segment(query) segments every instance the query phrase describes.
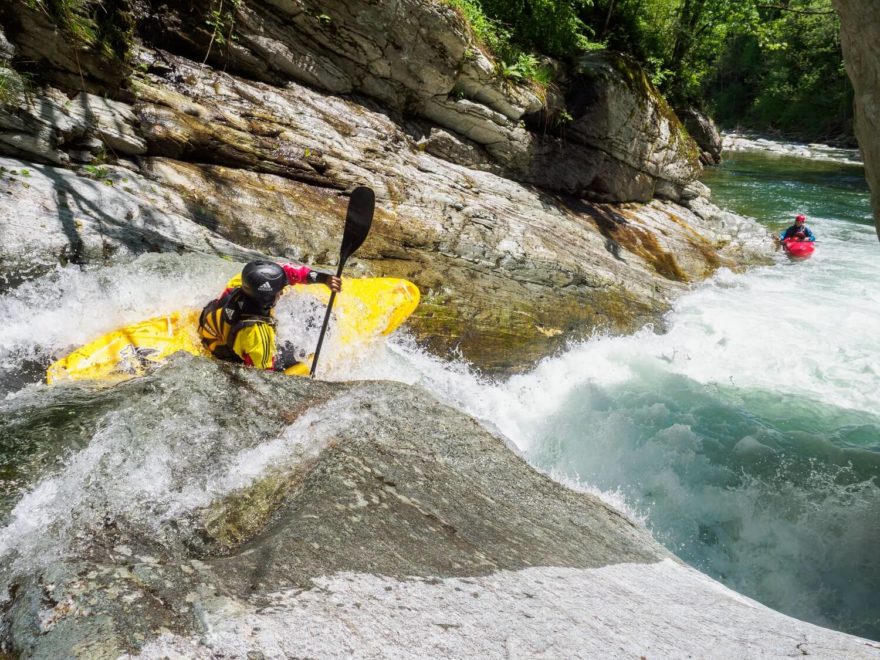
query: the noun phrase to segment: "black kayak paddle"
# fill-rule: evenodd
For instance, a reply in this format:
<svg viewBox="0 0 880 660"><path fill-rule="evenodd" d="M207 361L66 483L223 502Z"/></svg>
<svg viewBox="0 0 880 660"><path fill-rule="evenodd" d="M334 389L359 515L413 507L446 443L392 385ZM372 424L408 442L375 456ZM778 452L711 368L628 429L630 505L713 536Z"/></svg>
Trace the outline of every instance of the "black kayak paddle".
<svg viewBox="0 0 880 660"><path fill-rule="evenodd" d="M375 195L372 189L361 186L354 189L350 197L348 205L338 267L336 277L341 277L344 266L349 257L363 244L369 232L373 218L375 203ZM314 355L309 376L314 377L318 360L337 292L331 292L317 346Z"/></svg>

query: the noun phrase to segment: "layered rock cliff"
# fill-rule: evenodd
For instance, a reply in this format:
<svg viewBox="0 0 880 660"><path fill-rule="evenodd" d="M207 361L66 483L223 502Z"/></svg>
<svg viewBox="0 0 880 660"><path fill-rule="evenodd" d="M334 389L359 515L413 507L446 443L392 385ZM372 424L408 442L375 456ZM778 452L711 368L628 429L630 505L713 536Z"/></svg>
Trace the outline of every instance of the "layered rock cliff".
<svg viewBox="0 0 880 660"><path fill-rule="evenodd" d="M442 352L454 347L484 369L515 368L546 354L566 340L600 329L625 332L661 319L675 293L722 265L734 266L762 258L762 230L707 204L697 176L700 151L636 64L613 54L593 54L565 73L565 86L545 91L502 78L455 11L435 2L365 3L354 1L316 5L282 2L233 3L210 24L210 3L145 3L100 14L105 41L78 42L58 18L18 1L0 8L7 65L33 81L27 93L11 94L0 114L0 151L21 161L5 163L4 194L17 203L5 206L0 262L8 272L37 271L58 262L103 263L153 249L210 251L243 260L259 253L326 265L335 259L347 189L366 183L378 191L377 220L352 272L402 276L413 280L425 294L411 326L428 345ZM108 38L128 34L125 57L107 46Z"/></svg>
<svg viewBox="0 0 880 660"><path fill-rule="evenodd" d="M854 88L855 130L865 165L866 177L871 190L876 229L880 239L880 7L870 0L833 0L841 20L841 42L844 53L846 69Z"/></svg>

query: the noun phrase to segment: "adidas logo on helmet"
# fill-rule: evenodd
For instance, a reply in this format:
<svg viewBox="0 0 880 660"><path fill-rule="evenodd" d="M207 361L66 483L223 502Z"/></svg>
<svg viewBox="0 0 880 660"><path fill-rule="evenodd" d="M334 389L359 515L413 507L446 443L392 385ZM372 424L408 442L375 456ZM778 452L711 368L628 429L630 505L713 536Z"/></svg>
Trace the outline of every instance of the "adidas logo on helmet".
<svg viewBox="0 0 880 660"><path fill-rule="evenodd" d="M256 301L262 305L271 306L287 284L287 277L282 267L276 263L264 261L255 261L247 263L242 272L242 282L241 287L245 295Z"/></svg>

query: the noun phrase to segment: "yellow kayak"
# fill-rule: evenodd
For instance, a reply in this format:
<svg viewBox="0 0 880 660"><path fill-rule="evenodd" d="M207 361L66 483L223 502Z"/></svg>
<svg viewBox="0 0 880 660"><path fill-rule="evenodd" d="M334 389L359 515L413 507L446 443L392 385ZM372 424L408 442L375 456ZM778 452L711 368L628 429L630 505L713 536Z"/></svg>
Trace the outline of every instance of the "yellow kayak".
<svg viewBox="0 0 880 660"><path fill-rule="evenodd" d="M150 319L107 333L50 365L46 375L47 383L51 384L67 380L122 380L143 374L178 350L209 358L196 331L201 310L189 309ZM332 330L342 345L352 345L391 333L410 316L418 304L420 296L418 288L406 280L390 278L345 279L342 291L336 295ZM310 295L326 305L330 295L329 289L322 285L296 285L284 295ZM289 375L309 375L310 359L296 365L284 372Z"/></svg>

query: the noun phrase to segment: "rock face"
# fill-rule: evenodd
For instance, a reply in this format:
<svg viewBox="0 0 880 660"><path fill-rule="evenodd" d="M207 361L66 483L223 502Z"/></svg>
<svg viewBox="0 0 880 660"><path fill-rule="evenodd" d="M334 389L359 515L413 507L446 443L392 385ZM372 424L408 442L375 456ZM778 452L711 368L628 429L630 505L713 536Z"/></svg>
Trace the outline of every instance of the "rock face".
<svg viewBox="0 0 880 660"><path fill-rule="evenodd" d="M880 67L880 8L869 0L833 0L841 20L841 38L847 72L852 82L855 93L855 130L864 160L867 180L872 193L872 201L878 238L880 238L880 136Z"/></svg>
<svg viewBox="0 0 880 660"><path fill-rule="evenodd" d="M55 388L0 401L3 438L45 464L41 488L18 500L0 537L1 575L5 594L0 617L2 652L31 657L156 657L341 656L353 653L414 656L503 657L511 651L569 656L589 651L627 657L654 650L665 655L700 654L710 647L730 656L807 654L868 658L877 653L862 640L792 620L737 595L673 559L645 531L591 495L573 492L531 469L498 438L417 388L374 382L331 384L248 370L185 355L146 377L86 395L78 388ZM74 446L79 452L51 475L53 458ZM262 401L259 417L253 415L253 399Z"/></svg>
<svg viewBox="0 0 880 660"><path fill-rule="evenodd" d="M694 108L687 108L682 110L677 110L676 113L682 121L688 132L694 139L701 150L700 160L702 164L708 166L720 164L723 144L723 140L712 119Z"/></svg>
<svg viewBox="0 0 880 660"><path fill-rule="evenodd" d="M0 5L0 23L7 39L14 47L16 58L38 64L41 73L57 84L68 85L74 90L84 86L106 90L117 88L123 83L128 70L112 50L120 46L118 37L128 36L120 33L131 29L131 17L121 3L109 9L103 8L97 0L84 0L63 8L14 0ZM89 17L98 8L105 20L100 26Z"/></svg>
<svg viewBox="0 0 880 660"><path fill-rule="evenodd" d="M656 196L679 200L684 187L695 180L701 170L698 149L672 110L653 87L640 67L626 57L610 54L590 54L581 59L571 86L572 91L568 103L572 120L564 132L571 141L588 147L591 152L605 155L609 160L591 183L591 188L608 201L647 201Z"/></svg>
<svg viewBox="0 0 880 660"><path fill-rule="evenodd" d="M696 182L698 150L639 69L607 52L585 59L570 86L571 123L546 132L527 129L540 113L529 89L498 78L457 15L440 4L411 2L322 4L322 15L287 2L234 5L235 38L208 48L216 34L204 26L204 3L167 3L139 11L135 29L168 51L148 45L133 48L127 86L96 92L44 88L21 95L0 110L0 152L21 160L6 162L1 193L17 204L5 207L0 262L6 270L36 272L58 263L107 263L149 250L194 250L247 259L258 253L327 266L336 260L346 191L362 183L377 190L378 210L374 228L351 273L408 277L421 288L424 300L411 324L420 339L441 353L454 349L484 369L516 369L597 328L623 333L662 319L672 295L721 266L735 266L766 257L762 230L710 207ZM0 20L13 48L48 67L61 67L66 45L38 30L44 20L16 1L0 10ZM93 77L86 86L97 91L104 79ZM227 71L199 64L206 56ZM654 195L685 204L650 201Z"/></svg>
<svg viewBox="0 0 880 660"><path fill-rule="evenodd" d="M219 40L205 20L214 8L209 2L172 2L138 9L138 30L153 44L277 86L291 80L334 94L360 94L376 100L395 114L419 117L453 133L462 146L477 148L501 175L550 190L609 202L649 201L655 192L672 199L699 174L694 145L679 122L636 64L613 54L590 55L578 68L568 103L582 119L579 130L528 132L519 121L542 111L542 101L532 87L499 77L458 13L443 3L409 0L403 3L323 2L319 12L290 2L239 3L222 16L237 38ZM23 8L5 18L12 34L26 46L22 53L73 73L79 69L64 65L71 57L45 36L47 17ZM462 148L443 153L461 163L453 154Z"/></svg>

